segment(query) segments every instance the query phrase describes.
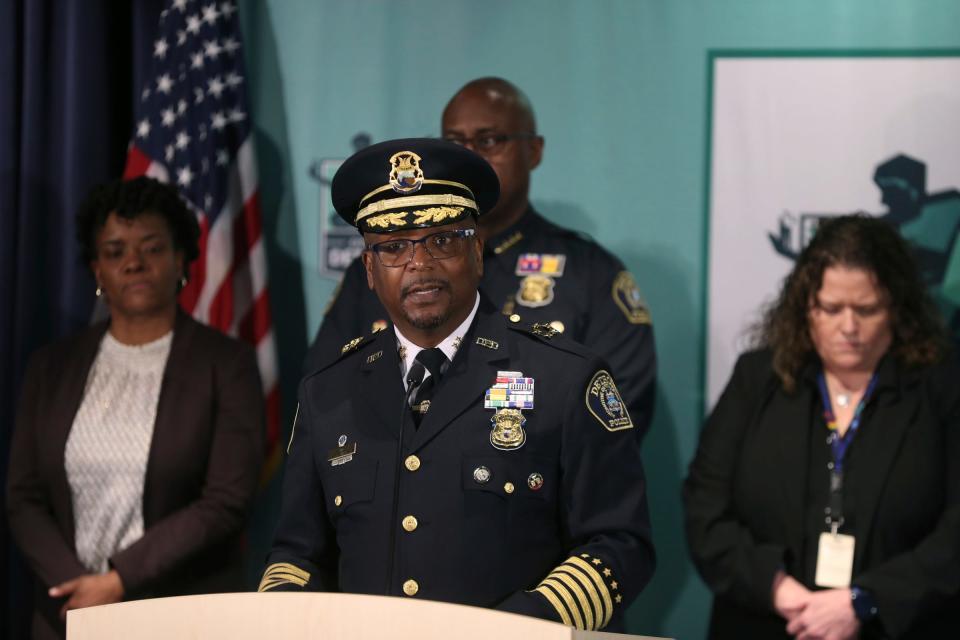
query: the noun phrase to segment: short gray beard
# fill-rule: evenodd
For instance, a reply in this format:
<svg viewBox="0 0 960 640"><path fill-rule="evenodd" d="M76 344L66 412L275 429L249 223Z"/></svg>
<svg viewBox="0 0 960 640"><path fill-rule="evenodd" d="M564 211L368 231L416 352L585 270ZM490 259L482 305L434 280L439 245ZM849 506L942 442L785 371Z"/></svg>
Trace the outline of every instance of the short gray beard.
<svg viewBox="0 0 960 640"><path fill-rule="evenodd" d="M424 330L424 331L436 329L445 323L450 318L450 313L449 312L445 314L438 314L422 317L414 318L405 313L405 319L410 325L419 330Z"/></svg>

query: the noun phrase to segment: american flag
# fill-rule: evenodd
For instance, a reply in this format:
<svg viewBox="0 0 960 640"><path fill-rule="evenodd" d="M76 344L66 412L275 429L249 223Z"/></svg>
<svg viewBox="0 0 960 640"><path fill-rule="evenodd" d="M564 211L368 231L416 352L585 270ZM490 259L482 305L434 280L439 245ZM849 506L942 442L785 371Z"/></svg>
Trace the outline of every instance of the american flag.
<svg viewBox="0 0 960 640"><path fill-rule="evenodd" d="M258 181L246 89L236 2L216 2L200 0L170 0L161 13L157 38L154 42L150 71L142 88L124 175L127 179L145 174L162 181L174 183L185 201L197 215L201 230L200 255L190 268L189 282L180 295L180 304L194 318L255 345L267 408L269 455L265 471L268 475L279 461L279 398L276 355L270 311Z"/></svg>

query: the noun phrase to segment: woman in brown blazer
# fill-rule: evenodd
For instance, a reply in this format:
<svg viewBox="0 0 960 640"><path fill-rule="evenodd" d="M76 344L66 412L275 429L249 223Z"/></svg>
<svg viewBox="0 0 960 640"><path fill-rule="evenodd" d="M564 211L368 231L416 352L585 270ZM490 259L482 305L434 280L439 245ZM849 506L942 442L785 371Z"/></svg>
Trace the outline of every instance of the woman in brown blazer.
<svg viewBox="0 0 960 640"><path fill-rule="evenodd" d="M63 637L66 610L138 598L243 589L239 538L261 469L264 429L262 393L253 349L198 323L179 310L176 298L189 262L197 257L199 232L195 218L172 188L145 177L95 188L78 215L78 237L111 317L62 342L42 348L32 358L25 377L9 464L7 504L11 531L42 586L35 597L34 638Z"/></svg>

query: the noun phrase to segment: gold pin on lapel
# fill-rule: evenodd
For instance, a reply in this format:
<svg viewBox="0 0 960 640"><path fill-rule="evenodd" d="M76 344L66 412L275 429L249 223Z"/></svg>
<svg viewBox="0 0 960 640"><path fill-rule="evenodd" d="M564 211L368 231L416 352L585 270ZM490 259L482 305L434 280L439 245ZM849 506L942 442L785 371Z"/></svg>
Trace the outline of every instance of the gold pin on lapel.
<svg viewBox="0 0 960 640"><path fill-rule="evenodd" d="M487 348L492 350L496 350L499 348L499 344L492 340L485 338L481 337L477 337L476 344Z"/></svg>

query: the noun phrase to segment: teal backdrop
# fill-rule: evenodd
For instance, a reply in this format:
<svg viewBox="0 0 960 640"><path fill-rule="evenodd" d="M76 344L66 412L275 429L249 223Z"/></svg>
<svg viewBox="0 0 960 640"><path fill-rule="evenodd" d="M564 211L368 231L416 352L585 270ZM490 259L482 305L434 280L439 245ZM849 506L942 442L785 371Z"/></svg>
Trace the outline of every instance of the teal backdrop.
<svg viewBox="0 0 960 640"><path fill-rule="evenodd" d="M257 136L274 318L278 339L286 421L289 425L301 359L337 282L318 274L320 185L309 172L316 160L349 156L354 135L367 132L374 140L436 134L445 101L466 81L484 75L501 75L526 90L535 107L540 132L546 137L544 161L533 177L532 198L537 209L557 222L587 232L620 257L635 276L652 309L659 360L657 410L645 452L658 564L656 576L629 612L630 632L685 638L703 638L711 599L687 557L679 489L696 444L703 415L707 157L708 63L710 51L736 49L908 50L960 48L960 4L954 0L783 0L624 0L620 1L502 0L250 0L240 1ZM251 580L258 571L276 516L278 493L276 480L261 499L251 537Z"/></svg>

